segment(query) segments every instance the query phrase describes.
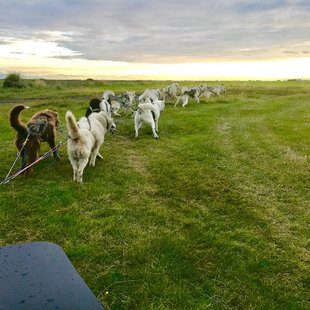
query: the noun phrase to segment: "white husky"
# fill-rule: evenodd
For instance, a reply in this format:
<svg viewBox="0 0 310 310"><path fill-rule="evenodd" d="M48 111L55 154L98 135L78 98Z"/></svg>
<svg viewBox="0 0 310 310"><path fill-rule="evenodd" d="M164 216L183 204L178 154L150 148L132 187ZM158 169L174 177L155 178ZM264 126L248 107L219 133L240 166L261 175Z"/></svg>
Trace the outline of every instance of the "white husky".
<svg viewBox="0 0 310 310"><path fill-rule="evenodd" d="M88 118L82 117L77 124L74 116L71 111L67 111L66 116L66 122L70 137L67 144L68 156L73 169L73 181L82 182L83 172L88 162L90 166L95 166L96 158L100 147L104 141L105 133L112 127L113 120L109 118L106 112L102 111L98 113L92 113Z"/></svg>
<svg viewBox="0 0 310 310"><path fill-rule="evenodd" d="M143 123L146 123L151 125L154 138L159 138L158 134L158 121L161 111L163 111L165 106L164 101L157 100L152 103L149 102L145 103L140 103L137 110L134 114L135 132L135 137L138 137L138 132L141 127L142 127Z"/></svg>
<svg viewBox="0 0 310 310"><path fill-rule="evenodd" d="M153 102L159 100L159 99L161 96L161 91L158 89L150 89L152 90L146 89L143 94L139 96L139 102L144 103L149 99Z"/></svg>

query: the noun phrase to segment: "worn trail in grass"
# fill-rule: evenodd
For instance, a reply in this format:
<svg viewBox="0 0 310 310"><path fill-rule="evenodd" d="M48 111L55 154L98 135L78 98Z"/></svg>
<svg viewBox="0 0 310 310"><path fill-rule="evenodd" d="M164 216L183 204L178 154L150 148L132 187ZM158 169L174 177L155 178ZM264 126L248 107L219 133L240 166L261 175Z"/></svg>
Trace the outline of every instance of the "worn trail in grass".
<svg viewBox="0 0 310 310"><path fill-rule="evenodd" d="M142 128L138 140L134 138L133 120L128 118L119 123L117 135L108 135L101 150L104 160L98 161L95 168L86 167L83 185L72 183L72 170L65 151L61 152L62 160L49 167L50 159L37 165L33 175L27 182L21 177L0 188L0 245L40 240L50 241L61 245L79 272L102 303L112 309L304 309L310 308L309 201L310 197L309 166L309 86L306 82L301 84L261 83L244 83L230 82L227 95L197 104L192 103L184 109L167 106L160 119L160 140L154 140L148 127ZM82 99L73 101L65 94L65 98L31 101L32 108L22 113L25 120L38 110L47 107L57 110L63 122L65 111L70 108L78 117L83 115L88 102ZM0 175L5 175L16 153L13 144L14 133L7 123L7 114L12 105L0 105L1 157ZM115 91L133 87L139 92L158 83L138 85L113 85ZM74 93L83 93L82 89L70 89ZM97 95L98 86L89 93Z"/></svg>

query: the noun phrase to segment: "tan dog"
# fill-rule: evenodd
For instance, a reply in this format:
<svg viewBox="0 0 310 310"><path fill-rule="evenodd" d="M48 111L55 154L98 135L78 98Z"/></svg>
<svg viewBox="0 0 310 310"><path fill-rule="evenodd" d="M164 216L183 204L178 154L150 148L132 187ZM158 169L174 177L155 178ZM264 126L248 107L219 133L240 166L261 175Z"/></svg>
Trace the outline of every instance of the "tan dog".
<svg viewBox="0 0 310 310"><path fill-rule="evenodd" d="M67 144L68 156L73 169L73 180L82 183L83 181L83 172L88 162L90 166L95 166L96 158L98 154L100 146L103 144L105 135L111 128L113 121L106 112L102 111L98 113L91 113L88 118L82 117L77 124L75 117L70 110L66 112L66 122L70 137Z"/></svg>

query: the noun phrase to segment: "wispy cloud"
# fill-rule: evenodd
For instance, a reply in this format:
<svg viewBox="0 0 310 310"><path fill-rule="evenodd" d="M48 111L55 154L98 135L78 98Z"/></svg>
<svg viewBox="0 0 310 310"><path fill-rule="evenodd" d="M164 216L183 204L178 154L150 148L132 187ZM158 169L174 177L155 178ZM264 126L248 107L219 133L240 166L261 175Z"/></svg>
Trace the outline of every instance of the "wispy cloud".
<svg viewBox="0 0 310 310"><path fill-rule="evenodd" d="M20 0L6 1L1 0L2 15L0 24L2 45L5 37L14 37L16 41L43 41L56 43L59 53L72 51L73 55L79 55L86 59L161 63L244 60L279 59L287 57L287 52L293 46L298 46L295 56L310 48L304 43L308 40L308 32L310 28L310 4L305 1L248 1L235 1L231 0L213 1L198 0L194 2L185 0L174 1L168 0L144 1L140 0L90 1L55 0L50 2L42 1L24 1Z"/></svg>
<svg viewBox="0 0 310 310"><path fill-rule="evenodd" d="M310 28L310 2L303 0L225 0L218 1L204 0L191 1L187 0L129 0L56 0L52 1L30 0L0 0L1 13L0 28L0 65L2 70L11 70L22 71L29 75L45 75L62 76L66 74L73 76L99 76L128 78L146 76L173 76L183 78L185 73L201 77L219 74L229 77L239 73L244 77L246 69L260 77L264 74L271 77L279 77L273 70L286 74L277 61L296 58L296 68L289 62L291 70L286 76L310 76L309 60L305 59L310 53L310 41L308 32ZM304 67L297 60L303 58ZM242 62L248 63L245 67L240 66ZM261 70L263 63L268 70ZM273 67L269 61L276 61ZM190 64L179 67L183 63ZM216 70L212 63L217 64ZM257 67L254 62L260 62Z"/></svg>
<svg viewBox="0 0 310 310"><path fill-rule="evenodd" d="M57 43L52 41L36 40L37 41L29 40L21 40L10 38L8 39L4 38L3 40L4 44L0 44L0 53L1 57L12 58L24 58L29 56L50 57L70 57L79 56L82 54L80 53L61 46Z"/></svg>

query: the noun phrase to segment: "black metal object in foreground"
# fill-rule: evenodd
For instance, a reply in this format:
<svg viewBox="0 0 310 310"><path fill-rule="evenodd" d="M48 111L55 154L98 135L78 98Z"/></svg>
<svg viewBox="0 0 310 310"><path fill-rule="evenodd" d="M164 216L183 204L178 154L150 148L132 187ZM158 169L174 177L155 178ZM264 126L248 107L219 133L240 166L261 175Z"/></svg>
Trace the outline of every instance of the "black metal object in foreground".
<svg viewBox="0 0 310 310"><path fill-rule="evenodd" d="M104 309L75 269L61 247L53 243L45 242L32 242L0 248L0 310L48 310L52 309L67 310L102 310Z"/></svg>

